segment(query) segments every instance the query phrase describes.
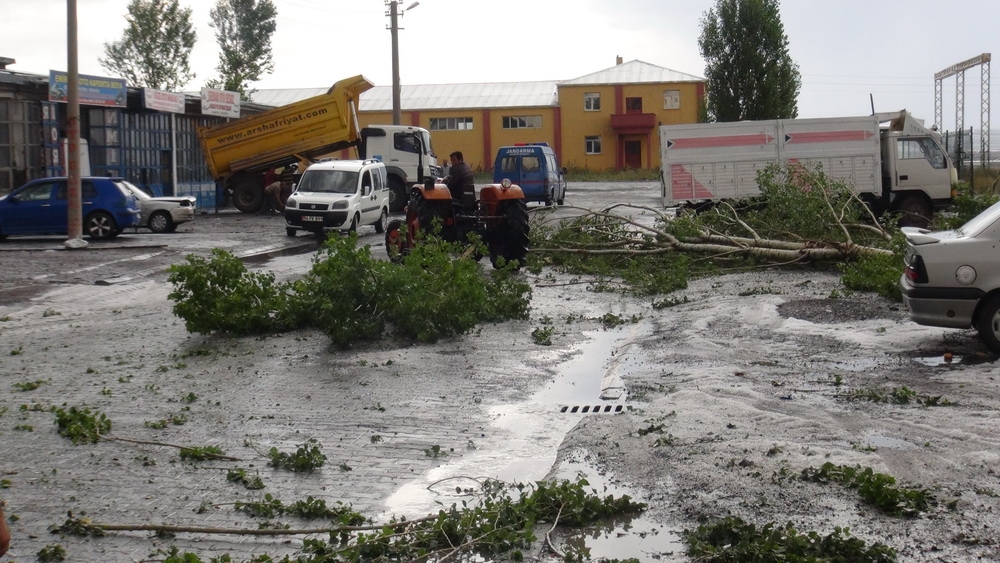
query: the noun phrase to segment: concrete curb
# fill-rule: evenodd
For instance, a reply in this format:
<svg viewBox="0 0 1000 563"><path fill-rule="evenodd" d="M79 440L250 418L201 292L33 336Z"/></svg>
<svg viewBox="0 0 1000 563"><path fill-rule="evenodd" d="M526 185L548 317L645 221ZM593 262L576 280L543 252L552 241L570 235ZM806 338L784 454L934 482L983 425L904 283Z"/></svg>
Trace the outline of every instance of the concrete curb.
<svg viewBox="0 0 1000 563"><path fill-rule="evenodd" d="M269 245L248 250L234 255L243 262L249 261L264 260L279 256L286 256L306 253L316 250L322 241L303 239L296 243ZM124 276L97 280L94 285L107 286L119 284L142 278L162 272L166 268L158 267L140 271Z"/></svg>

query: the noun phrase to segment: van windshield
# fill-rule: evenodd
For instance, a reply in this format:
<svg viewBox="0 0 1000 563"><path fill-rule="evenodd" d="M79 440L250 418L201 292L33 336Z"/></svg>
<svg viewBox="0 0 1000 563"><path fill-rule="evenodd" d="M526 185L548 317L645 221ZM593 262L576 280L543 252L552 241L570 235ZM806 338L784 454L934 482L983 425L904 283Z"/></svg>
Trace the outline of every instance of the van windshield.
<svg viewBox="0 0 1000 563"><path fill-rule="evenodd" d="M308 170L301 179L297 187L297 191L306 192L336 193L351 194L357 192L358 180L358 172L354 171L334 170Z"/></svg>

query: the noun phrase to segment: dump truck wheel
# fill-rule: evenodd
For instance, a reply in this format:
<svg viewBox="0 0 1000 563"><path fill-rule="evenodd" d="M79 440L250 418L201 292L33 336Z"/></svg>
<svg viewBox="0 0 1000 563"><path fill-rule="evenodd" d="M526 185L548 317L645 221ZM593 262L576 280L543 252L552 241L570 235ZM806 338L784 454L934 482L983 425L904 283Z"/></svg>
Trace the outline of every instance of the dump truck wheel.
<svg viewBox="0 0 1000 563"><path fill-rule="evenodd" d="M529 226L527 206L523 199L503 202L500 214L504 217L489 235L490 258L494 268L499 267L499 258L502 257L508 263L515 263L515 269L519 269L525 262L530 241L529 236Z"/></svg>
<svg viewBox="0 0 1000 563"><path fill-rule="evenodd" d="M389 207L391 212L397 213L403 211L407 203L407 194L406 187L402 179L397 176L389 176L388 181L388 185L390 190L389 199Z"/></svg>
<svg viewBox="0 0 1000 563"><path fill-rule="evenodd" d="M231 184L233 187L233 203L236 208L242 212L247 213L256 213L262 208L264 201L264 193L260 177L252 174L240 174L232 179Z"/></svg>
<svg viewBox="0 0 1000 563"><path fill-rule="evenodd" d="M385 245L387 254L391 262L396 263L401 263L409 249L407 243L406 234L403 229L405 224L402 220L397 219L390 222L385 232Z"/></svg>

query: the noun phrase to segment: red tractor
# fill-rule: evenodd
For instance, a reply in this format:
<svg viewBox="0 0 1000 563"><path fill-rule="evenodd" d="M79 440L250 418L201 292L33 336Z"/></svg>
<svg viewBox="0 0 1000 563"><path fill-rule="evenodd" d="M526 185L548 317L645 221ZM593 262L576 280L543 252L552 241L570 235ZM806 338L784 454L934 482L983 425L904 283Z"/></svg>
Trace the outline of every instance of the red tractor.
<svg viewBox="0 0 1000 563"><path fill-rule="evenodd" d="M518 268L524 263L529 248L529 228L527 207L522 189L505 179L501 184L486 185L481 188L477 201L474 185L462 187L459 193L453 194L445 184L435 183L432 178L411 188L405 220L395 219L388 224L385 237L387 253L392 261L401 261L416 242L420 233L430 233L435 223L440 225L439 237L448 242L467 243L469 234L477 234L487 246L492 264L497 268L500 257L509 262L516 262Z"/></svg>

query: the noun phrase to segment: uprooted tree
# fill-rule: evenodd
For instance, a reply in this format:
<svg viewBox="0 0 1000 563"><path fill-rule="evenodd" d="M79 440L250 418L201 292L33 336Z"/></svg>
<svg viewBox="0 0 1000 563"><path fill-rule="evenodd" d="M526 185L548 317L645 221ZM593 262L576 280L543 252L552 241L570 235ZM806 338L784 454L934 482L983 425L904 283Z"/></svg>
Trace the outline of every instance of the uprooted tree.
<svg viewBox="0 0 1000 563"><path fill-rule="evenodd" d="M582 209L574 219L553 220L544 211L533 220L532 269L547 265L577 274L589 274L607 281L594 287L615 288L647 296L685 288L689 279L739 270L784 267L839 268L846 288L863 291L874 291L891 298L899 299L898 279L902 271L903 237L892 215L876 217L845 181L828 177L820 167L770 167L758 174L761 196L737 202L721 202L699 213L687 208L678 212L628 204L615 205L599 211ZM967 211L973 215L989 204L989 200L966 197L977 202Z"/></svg>

